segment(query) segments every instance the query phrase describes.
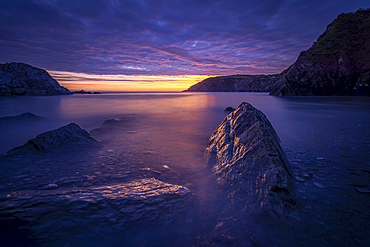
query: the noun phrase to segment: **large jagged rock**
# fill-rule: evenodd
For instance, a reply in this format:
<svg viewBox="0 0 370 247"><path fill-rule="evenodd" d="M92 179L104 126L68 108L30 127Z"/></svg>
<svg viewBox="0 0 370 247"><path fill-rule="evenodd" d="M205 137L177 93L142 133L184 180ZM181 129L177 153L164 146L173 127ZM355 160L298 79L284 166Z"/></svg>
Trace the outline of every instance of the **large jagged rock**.
<svg viewBox="0 0 370 247"><path fill-rule="evenodd" d="M100 147L101 145L86 131L82 129L75 123L70 124L65 126L48 132L43 133L39 135L35 138L30 140L25 144L19 147L17 147L7 152L7 155L15 155L33 153L40 153L51 152L57 149L61 150L65 150L78 147Z"/></svg>
<svg viewBox="0 0 370 247"><path fill-rule="evenodd" d="M67 241L71 236L84 237L89 239L102 233L106 238L107 232L118 231L122 234L124 230L134 226L165 225L174 220L179 214L184 213L197 203L197 199L189 189L185 187L162 182L153 178L148 178L114 185L68 190L50 190L20 191L0 198L0 219L10 217L19 221L29 221L27 226L38 240L47 241L47 245L60 245L55 240Z"/></svg>
<svg viewBox="0 0 370 247"><path fill-rule="evenodd" d="M17 124L24 124L32 122L36 122L41 121L45 119L44 117L41 117L29 112L25 113L23 113L19 115L15 116L9 116L0 118L0 126L5 126Z"/></svg>
<svg viewBox="0 0 370 247"><path fill-rule="evenodd" d="M276 75L233 75L229 76L225 76L215 77L208 78L192 86L184 92L245 92L269 92L276 86L275 79Z"/></svg>
<svg viewBox="0 0 370 247"><path fill-rule="evenodd" d="M66 88L60 86L58 82L49 75L45 70L33 67L29 65L22 63L13 63L0 64L0 96L15 95L61 95L70 94L70 91Z"/></svg>
<svg viewBox="0 0 370 247"><path fill-rule="evenodd" d="M276 87L272 90L271 95L290 96L303 96L348 95L366 95L370 96L370 8L366 10L359 10L354 13L341 14L328 26L326 30L311 47L306 51L301 52L296 62L287 69L281 73L281 78Z"/></svg>
<svg viewBox="0 0 370 247"><path fill-rule="evenodd" d="M205 153L208 163L213 166L213 170L218 183L222 189L227 195L233 208L227 217L240 218L235 208L243 208L241 215L245 214L249 216L259 225L267 223L280 233L291 232L291 226L289 219L299 220L298 207L295 195L295 188L289 164L285 155L279 143L279 138L272 126L263 113L247 103L242 103L238 108L227 116L211 136ZM269 234L265 234L267 240Z"/></svg>

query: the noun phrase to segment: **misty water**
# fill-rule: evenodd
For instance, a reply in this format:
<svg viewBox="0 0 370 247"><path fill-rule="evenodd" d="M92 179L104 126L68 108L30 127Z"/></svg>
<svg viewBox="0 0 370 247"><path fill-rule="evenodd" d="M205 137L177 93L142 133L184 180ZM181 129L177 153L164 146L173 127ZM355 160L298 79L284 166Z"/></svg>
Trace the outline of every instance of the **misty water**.
<svg viewBox="0 0 370 247"><path fill-rule="evenodd" d="M154 177L159 180L188 187L198 199L199 207L180 217L171 226L142 226L119 233L115 232L100 233L98 239L87 242L86 236L71 232L67 239L54 238L51 230L49 238L43 235L39 243L55 245L76 244L96 245L149 246L194 245L207 244L207 237L212 230L225 199L214 181L211 168L206 165L203 156L208 139L227 114L224 109L230 106L236 108L241 102L248 102L265 114L272 124L281 140L281 144L292 166L305 232L296 238L304 245L330 246L335 245L363 245L369 242L370 231L368 207L370 196L366 191L370 189L370 99L359 97L276 97L263 93L109 93L96 95L89 95L0 97L0 117L12 116L27 112L45 117L45 121L1 127L0 154L23 144L38 134L55 129L73 122L89 132L104 146L89 153L61 153L31 158L25 161L16 160L0 163L0 191L2 196L21 190L35 190L62 177L75 177L94 174L98 179L95 185L121 182L113 174L129 174L124 180L140 177ZM111 135L94 134L92 130L98 128L106 119L132 117L136 119L121 132ZM13 179L28 173L31 178L25 182ZM43 171L30 169L29 164L35 165L38 161ZM32 236L38 244L38 232L32 232ZM66 187L79 187L77 183L69 183ZM22 241L28 241L25 234Z"/></svg>

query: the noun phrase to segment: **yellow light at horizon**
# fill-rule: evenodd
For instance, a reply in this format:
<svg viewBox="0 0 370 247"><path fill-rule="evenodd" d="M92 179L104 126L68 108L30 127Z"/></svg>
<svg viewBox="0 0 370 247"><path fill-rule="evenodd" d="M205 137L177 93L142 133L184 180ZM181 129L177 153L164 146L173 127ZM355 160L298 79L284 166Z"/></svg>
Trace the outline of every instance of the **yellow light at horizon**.
<svg viewBox="0 0 370 247"><path fill-rule="evenodd" d="M180 91L185 90L194 84L195 84L211 76L209 75L191 75L169 76L157 76L135 75L95 75L62 71L48 71L50 75L54 78L63 86L73 91L77 90L94 91Z"/></svg>

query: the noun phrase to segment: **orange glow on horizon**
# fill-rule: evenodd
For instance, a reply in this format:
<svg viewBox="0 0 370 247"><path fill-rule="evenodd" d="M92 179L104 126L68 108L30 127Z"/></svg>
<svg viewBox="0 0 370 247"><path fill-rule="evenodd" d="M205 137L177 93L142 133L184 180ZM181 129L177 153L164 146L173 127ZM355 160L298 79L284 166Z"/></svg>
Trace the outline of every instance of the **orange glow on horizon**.
<svg viewBox="0 0 370 247"><path fill-rule="evenodd" d="M157 76L135 75L93 75L89 74L60 71L48 71L48 73L62 85L72 91L82 90L89 91L167 91L182 91L187 89L191 86L211 76L209 75L192 75L170 76Z"/></svg>

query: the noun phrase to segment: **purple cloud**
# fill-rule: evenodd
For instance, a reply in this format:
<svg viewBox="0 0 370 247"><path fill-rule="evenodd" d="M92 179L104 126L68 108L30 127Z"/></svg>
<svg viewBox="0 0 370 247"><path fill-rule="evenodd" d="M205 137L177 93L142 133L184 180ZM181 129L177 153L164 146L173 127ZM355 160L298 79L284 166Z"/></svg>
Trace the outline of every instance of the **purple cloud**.
<svg viewBox="0 0 370 247"><path fill-rule="evenodd" d="M359 0L349 1L343 0L335 1L331 0L323 1L302 0L260 1L255 0L241 1L175 0L141 1L129 0L93 1L51 0L20 0L16 1L0 0L0 62L22 62L53 71L65 71L98 74L155 75L216 74L245 74L278 73L294 62L300 51L307 49L325 29L328 24L340 13L370 7L370 2Z"/></svg>

